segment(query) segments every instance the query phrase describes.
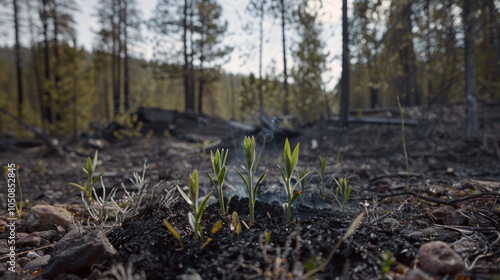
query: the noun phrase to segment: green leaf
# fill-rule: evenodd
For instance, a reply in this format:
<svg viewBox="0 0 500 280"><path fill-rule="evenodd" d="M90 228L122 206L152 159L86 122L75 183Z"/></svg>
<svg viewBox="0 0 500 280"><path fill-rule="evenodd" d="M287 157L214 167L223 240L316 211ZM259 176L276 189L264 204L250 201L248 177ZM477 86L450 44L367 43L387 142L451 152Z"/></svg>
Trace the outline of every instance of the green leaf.
<svg viewBox="0 0 500 280"><path fill-rule="evenodd" d="M282 177L285 184L286 184L287 180L286 175L285 175L283 170L282 169L279 165L277 165L281 172ZM286 185L285 188L286 190Z"/></svg>
<svg viewBox="0 0 500 280"><path fill-rule="evenodd" d="M83 187L75 183L69 183L70 185L76 187L82 192L86 191L85 190Z"/></svg>
<svg viewBox="0 0 500 280"><path fill-rule="evenodd" d="M215 175L217 176L220 172L221 165L220 160L220 154L218 149L215 154L215 156L213 160L214 172Z"/></svg>
<svg viewBox="0 0 500 280"><path fill-rule="evenodd" d="M87 174L92 171L92 163L90 157L88 157L87 160L86 170L88 171Z"/></svg>
<svg viewBox="0 0 500 280"><path fill-rule="evenodd" d="M176 186L176 187L178 191L187 203L192 207L193 204L191 200L183 190L178 186Z"/></svg>
<svg viewBox="0 0 500 280"><path fill-rule="evenodd" d="M212 190L204 199L201 204L196 215L196 222L199 223L203 214L203 213L205 209L206 203L207 205L208 200L212 194L213 192Z"/></svg>
<svg viewBox="0 0 500 280"><path fill-rule="evenodd" d="M91 185L93 186L98 179L102 176L105 171L106 170L102 170L99 175L94 178L94 180L93 180Z"/></svg>
<svg viewBox="0 0 500 280"><path fill-rule="evenodd" d="M200 248L200 250L203 250L212 240L212 238L207 238L207 239L204 243Z"/></svg>
<svg viewBox="0 0 500 280"><path fill-rule="evenodd" d="M82 168L83 172L87 175L89 175L89 173L83 166Z"/></svg>
<svg viewBox="0 0 500 280"><path fill-rule="evenodd" d="M196 169L190 174L189 189L189 193L191 201L196 205L196 209L198 209L198 205L197 201L199 192L199 183L197 170Z"/></svg>
<svg viewBox="0 0 500 280"><path fill-rule="evenodd" d="M222 187L224 182L226 172L226 168L224 165L221 170L219 174L218 180L219 182L219 186Z"/></svg>
<svg viewBox="0 0 500 280"><path fill-rule="evenodd" d="M291 158L291 171L289 172L293 173L294 170L298 162L299 154L299 147L300 143L298 143L295 148L293 152L293 154ZM290 174L289 173L290 178L292 174Z"/></svg>
<svg viewBox="0 0 500 280"><path fill-rule="evenodd" d="M216 221L212 228L211 233L213 235L214 235L223 227L223 223L222 220L217 220L219 221Z"/></svg>
<svg viewBox="0 0 500 280"><path fill-rule="evenodd" d="M292 198L290 202L290 205L294 203L302 192L300 191L296 193L295 193Z"/></svg>
<svg viewBox="0 0 500 280"><path fill-rule="evenodd" d="M163 221L168 230L170 231L173 236L177 239L181 246L181 248L183 248L183 244L182 239L180 235L176 229L169 224L166 220L167 219L163 219Z"/></svg>
<svg viewBox="0 0 500 280"><path fill-rule="evenodd" d="M208 172L205 172L212 185L217 189L218 189L217 185L214 181L211 176Z"/></svg>
<svg viewBox="0 0 500 280"><path fill-rule="evenodd" d="M197 224L195 218L192 212L189 212L188 215L188 219L191 226L193 230L193 233L195 234L195 238L196 240L198 235Z"/></svg>
<svg viewBox="0 0 500 280"><path fill-rule="evenodd" d="M341 239L342 240L344 240L348 238L354 234L356 230L359 226L365 214L365 212L361 212L354 221L353 221L348 229L344 235Z"/></svg>
<svg viewBox="0 0 500 280"><path fill-rule="evenodd" d="M227 158L228 153L228 149L226 150L222 149L221 156L223 157L222 166L224 166Z"/></svg>
<svg viewBox="0 0 500 280"><path fill-rule="evenodd" d="M237 212L235 211L233 211L232 218L232 223L234 227L235 229L236 227L236 226L239 222L239 218Z"/></svg>
<svg viewBox="0 0 500 280"><path fill-rule="evenodd" d="M98 150L96 150L94 157L94 159L92 165L92 171L95 171L97 165L98 159Z"/></svg>
<svg viewBox="0 0 500 280"><path fill-rule="evenodd" d="M235 168L236 171L244 182L244 183L246 186L249 191L250 189L250 187L247 181L241 173Z"/></svg>
<svg viewBox="0 0 500 280"><path fill-rule="evenodd" d="M253 198L255 200L251 203L255 203L255 202L257 195L258 188L261 183L266 175L268 171L267 169L259 178L256 184L255 183L255 187L253 193Z"/></svg>
<svg viewBox="0 0 500 280"><path fill-rule="evenodd" d="M311 172L307 172L305 175L298 180L292 189L292 192L296 187L296 186L300 184L300 182L304 180L309 174Z"/></svg>

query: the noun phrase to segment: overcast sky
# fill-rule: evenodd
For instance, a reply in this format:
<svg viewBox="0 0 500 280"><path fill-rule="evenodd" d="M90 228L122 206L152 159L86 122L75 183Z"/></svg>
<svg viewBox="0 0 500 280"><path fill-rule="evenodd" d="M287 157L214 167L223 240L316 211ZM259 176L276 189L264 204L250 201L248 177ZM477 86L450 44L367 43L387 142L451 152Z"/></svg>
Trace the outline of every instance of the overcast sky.
<svg viewBox="0 0 500 280"><path fill-rule="evenodd" d="M228 72L247 74L252 73L258 74L258 20L253 21L254 35L243 32L243 27L253 20L245 11L249 0L219 0L223 8L223 16L228 22L228 35L225 39L225 43L235 47L228 63L223 66L224 70ZM324 78L331 81L327 87L331 90L340 76L341 66L340 56L341 52L341 1L333 0L323 0L323 6L320 13L320 20L324 28L322 38L326 45L325 51L329 52L328 65L329 69ZM274 59L277 72L282 73L282 62L281 29L279 21L268 16L264 24L265 34L264 55L263 59L264 69L270 68ZM90 51L95 40L95 31L99 28L95 15L94 17L97 0L79 0L80 12L75 15L79 41ZM134 56L149 59L153 56L153 34L147 31L147 27L142 27L143 41L133 52ZM288 68L293 67L293 59L291 50L295 49L298 38L294 29L287 30ZM157 0L137 0L138 5L144 19L150 18L156 5Z"/></svg>

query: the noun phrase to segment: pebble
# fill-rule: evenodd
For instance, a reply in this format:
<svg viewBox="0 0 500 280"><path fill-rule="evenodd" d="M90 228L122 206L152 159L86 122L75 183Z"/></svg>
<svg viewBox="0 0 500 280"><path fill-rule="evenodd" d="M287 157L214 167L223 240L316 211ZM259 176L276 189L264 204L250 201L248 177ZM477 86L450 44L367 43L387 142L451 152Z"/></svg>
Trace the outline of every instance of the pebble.
<svg viewBox="0 0 500 280"><path fill-rule="evenodd" d="M39 235L38 232L34 232L24 237L19 239L16 241L16 245L21 248L26 247L37 247L41 245L42 239Z"/></svg>
<svg viewBox="0 0 500 280"><path fill-rule="evenodd" d="M72 215L65 209L48 205L37 205L32 207L27 217L26 222L28 228L28 232L40 231L53 230L57 230L57 225L61 226L67 230L73 228L72 219Z"/></svg>
<svg viewBox="0 0 500 280"><path fill-rule="evenodd" d="M39 257L31 261L25 265L23 266L23 270L28 272L31 273L41 269L45 267L48 263L51 257L50 255L45 255L40 257Z"/></svg>
<svg viewBox="0 0 500 280"><path fill-rule="evenodd" d="M441 241L434 241L425 244L421 246L418 252L418 256L419 264L420 268L428 272L443 275L449 274L454 275L464 270L465 268L465 264L463 258L450 247L445 243Z"/></svg>

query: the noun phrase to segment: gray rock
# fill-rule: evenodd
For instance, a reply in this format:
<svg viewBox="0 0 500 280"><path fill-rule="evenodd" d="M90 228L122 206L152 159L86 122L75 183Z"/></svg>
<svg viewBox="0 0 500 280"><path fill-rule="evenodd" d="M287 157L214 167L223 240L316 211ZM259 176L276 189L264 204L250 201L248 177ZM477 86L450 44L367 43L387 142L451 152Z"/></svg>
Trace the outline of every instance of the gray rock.
<svg viewBox="0 0 500 280"><path fill-rule="evenodd" d="M420 241L423 239L432 237L436 240L441 240L439 241L447 240L451 240L455 238L457 234L458 233L454 232L440 228L441 227L432 226L434 227L423 228L425 229L412 231L408 230L401 231L401 235L405 237L410 238L416 241Z"/></svg>
<svg viewBox="0 0 500 280"><path fill-rule="evenodd" d="M37 232L40 237L48 241L49 242L51 242L55 240L60 238L60 237L59 233L55 230L47 230L49 231L45 231Z"/></svg>
<svg viewBox="0 0 500 280"><path fill-rule="evenodd" d="M40 255L34 251L31 251L27 253L26 256L27 257L31 259L32 260L33 260L40 257Z"/></svg>
<svg viewBox="0 0 500 280"><path fill-rule="evenodd" d="M30 261L32 260L27 257L18 257L18 259L16 259L17 263L22 267L24 267L27 263L32 262Z"/></svg>
<svg viewBox="0 0 500 280"><path fill-rule="evenodd" d="M20 274L21 270L21 266L17 263L15 265L14 272L9 271L8 268L12 267L5 261L1 261L3 262L0 262L0 279L6 280L23 279L22 275Z"/></svg>
<svg viewBox="0 0 500 280"><path fill-rule="evenodd" d="M37 205L32 207L27 217L26 222L29 232L40 231L53 230L57 230L57 225L61 226L67 230L72 227L72 217L70 213L65 209L48 205Z"/></svg>
<svg viewBox="0 0 500 280"><path fill-rule="evenodd" d="M7 244L4 244L3 242L1 243L0 244L0 255L4 255L10 252L10 250Z"/></svg>
<svg viewBox="0 0 500 280"><path fill-rule="evenodd" d="M195 270L189 269L186 274L179 275L175 278L178 280L202 280L202 279L199 273Z"/></svg>
<svg viewBox="0 0 500 280"><path fill-rule="evenodd" d="M38 232L36 232L29 234L29 235L19 239L16 241L16 245L19 247L36 247L40 246L42 239L38 234Z"/></svg>
<svg viewBox="0 0 500 280"><path fill-rule="evenodd" d="M43 277L50 278L63 273L76 273L88 270L91 265L99 263L115 255L117 252L109 242L102 231L95 231L88 233L80 234L77 228L67 234L55 245L51 255L51 258L42 275Z"/></svg>
<svg viewBox="0 0 500 280"><path fill-rule="evenodd" d="M45 255L35 259L23 266L23 270L29 273L39 270L45 267L48 263L51 257L50 255Z"/></svg>
<svg viewBox="0 0 500 280"><path fill-rule="evenodd" d="M419 266L424 270L428 272L443 275L449 274L454 275L465 269L465 264L463 258L445 243L441 241L434 241L425 244L421 246L418 252Z"/></svg>

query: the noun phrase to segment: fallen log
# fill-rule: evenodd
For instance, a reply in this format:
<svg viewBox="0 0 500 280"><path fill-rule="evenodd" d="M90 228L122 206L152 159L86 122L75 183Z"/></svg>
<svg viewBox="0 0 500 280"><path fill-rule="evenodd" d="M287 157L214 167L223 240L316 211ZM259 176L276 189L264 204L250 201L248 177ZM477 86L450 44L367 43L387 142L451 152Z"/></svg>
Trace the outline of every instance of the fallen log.
<svg viewBox="0 0 500 280"><path fill-rule="evenodd" d="M401 125L401 122L402 123L400 118L384 118L364 117L349 117L348 120L349 123L373 124L392 125ZM415 120L409 120L405 119L404 122L405 126L417 126L419 125L419 121ZM339 121L339 117L337 116L333 116L328 119L328 121L338 122Z"/></svg>

